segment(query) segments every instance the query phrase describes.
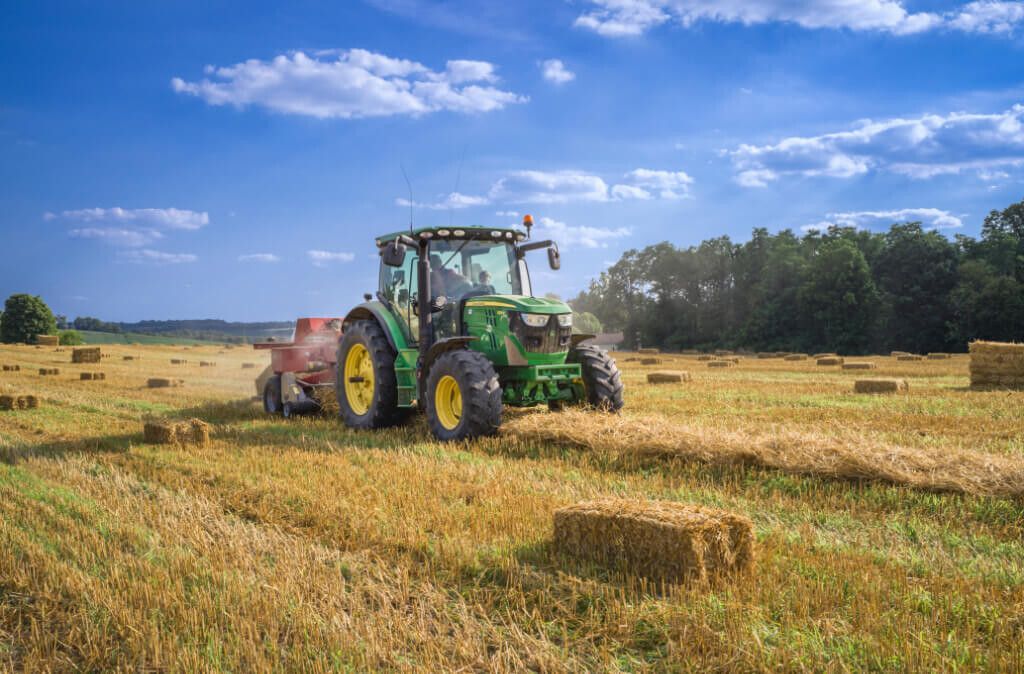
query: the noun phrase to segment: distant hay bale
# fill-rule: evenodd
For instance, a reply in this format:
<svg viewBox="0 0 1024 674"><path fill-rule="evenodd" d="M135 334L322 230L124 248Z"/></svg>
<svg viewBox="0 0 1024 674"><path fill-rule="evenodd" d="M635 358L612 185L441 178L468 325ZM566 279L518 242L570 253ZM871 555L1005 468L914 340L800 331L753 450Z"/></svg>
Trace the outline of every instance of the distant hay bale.
<svg viewBox="0 0 1024 674"><path fill-rule="evenodd" d="M1 366L3 371L20 371L20 365L16 364L5 364Z"/></svg>
<svg viewBox="0 0 1024 674"><path fill-rule="evenodd" d="M790 354L786 356L785 355L784 360L789 361L804 361L808 359L808 356L805 354Z"/></svg>
<svg viewBox="0 0 1024 674"><path fill-rule="evenodd" d="M698 361L704 362L705 361L711 361L715 360L715 356L707 354L703 354L698 357Z"/></svg>
<svg viewBox="0 0 1024 674"><path fill-rule="evenodd" d="M198 419L193 419L183 422L150 419L144 422L144 442L152 444L195 444L201 446L208 444L210 435L210 425Z"/></svg>
<svg viewBox="0 0 1024 674"><path fill-rule="evenodd" d="M902 351L892 351L890 355L891 357L896 358L900 357L901 356L906 356L913 355L908 352Z"/></svg>
<svg viewBox="0 0 1024 674"><path fill-rule="evenodd" d="M622 362L630 363L633 362L640 362L641 359L637 357L629 357L624 359L623 360Z"/></svg>
<svg viewBox="0 0 1024 674"><path fill-rule="evenodd" d="M951 354L947 353L929 353L926 357L930 360L944 360L951 359Z"/></svg>
<svg viewBox="0 0 1024 674"><path fill-rule="evenodd" d="M132 361L136 360L137 357L132 355L124 355L122 358L123 361Z"/></svg>
<svg viewBox="0 0 1024 674"><path fill-rule="evenodd" d="M173 365L183 365L188 363L188 361L184 359L171 359L170 362Z"/></svg>
<svg viewBox="0 0 1024 674"><path fill-rule="evenodd" d="M860 379L855 381L854 388L855 393L871 394L878 393L888 393L905 392L909 390L909 385L904 379L895 379L875 378L873 379Z"/></svg>
<svg viewBox="0 0 1024 674"><path fill-rule="evenodd" d="M36 335L36 343L41 346L51 346L55 347L59 346L60 342L59 336L55 335Z"/></svg>
<svg viewBox="0 0 1024 674"><path fill-rule="evenodd" d="M844 358L836 356L828 356L824 357L819 357L816 362L818 366L839 366L844 364Z"/></svg>
<svg viewBox="0 0 1024 674"><path fill-rule="evenodd" d="M779 357L776 353L772 352L759 352L755 355L757 359L771 359Z"/></svg>
<svg viewBox="0 0 1024 674"><path fill-rule="evenodd" d="M815 359L827 358L831 358L838 357L838 354L830 352L826 353L822 353L815 354L811 357Z"/></svg>
<svg viewBox="0 0 1024 674"><path fill-rule="evenodd" d="M101 361L102 355L100 347L84 347L72 349L72 363L97 363Z"/></svg>
<svg viewBox="0 0 1024 674"><path fill-rule="evenodd" d="M1009 389L1024 389L1024 344L976 341L969 344L971 388L981 389L1004 388Z"/></svg>
<svg viewBox="0 0 1024 674"><path fill-rule="evenodd" d="M651 372L647 374L647 382L653 384L679 383L692 380L689 372L681 371L672 371L664 370L660 371Z"/></svg>
<svg viewBox="0 0 1024 674"><path fill-rule="evenodd" d="M248 362L244 362L241 366L242 369L253 369L257 367L258 366L254 363Z"/></svg>
<svg viewBox="0 0 1024 674"><path fill-rule="evenodd" d="M655 355L660 353L659 349L655 348L640 348L637 352L643 355Z"/></svg>
<svg viewBox="0 0 1024 674"><path fill-rule="evenodd" d="M707 363L708 368L721 368L734 367L736 363L730 360L712 360Z"/></svg>
<svg viewBox="0 0 1024 674"><path fill-rule="evenodd" d="M872 370L877 368L876 364L872 362L852 362L848 363L844 363L841 367L845 370Z"/></svg>
<svg viewBox="0 0 1024 674"><path fill-rule="evenodd" d="M216 366L216 363L211 361L200 361L200 367L211 367Z"/></svg>
<svg viewBox="0 0 1024 674"><path fill-rule="evenodd" d="M640 361L641 365L655 365L661 363L661 358L642 358Z"/></svg>
<svg viewBox="0 0 1024 674"><path fill-rule="evenodd" d="M735 355L733 351L720 349L714 351L714 355L719 357L726 356L731 356Z"/></svg>
<svg viewBox="0 0 1024 674"><path fill-rule="evenodd" d="M901 355L897 357L897 361L920 361L924 360L923 356L910 354L905 355Z"/></svg>
<svg viewBox="0 0 1024 674"><path fill-rule="evenodd" d="M655 580L671 582L689 581L706 582L749 569L754 561L754 531L750 519L726 511L671 502L609 498L583 502L556 510L554 514L554 546L561 553L572 558L586 560Z"/></svg>
<svg viewBox="0 0 1024 674"><path fill-rule="evenodd" d="M147 387L152 388L181 387L184 383L184 381L180 379L164 378L149 378L147 381Z"/></svg>
<svg viewBox="0 0 1024 674"><path fill-rule="evenodd" d="M19 405L23 405L23 409L34 409L38 408L40 404L37 396L33 395L26 395L19 398Z"/></svg>
<svg viewBox="0 0 1024 674"><path fill-rule="evenodd" d="M0 395L0 410L5 411L31 409L35 409L39 407L39 399L34 395L25 395L21 396L9 395Z"/></svg>
<svg viewBox="0 0 1024 674"><path fill-rule="evenodd" d="M60 372L59 368L39 368L39 376L51 376L58 375Z"/></svg>
<svg viewBox="0 0 1024 674"><path fill-rule="evenodd" d="M81 372L80 375L80 380L92 380L94 381L105 380L105 373L101 372Z"/></svg>
<svg viewBox="0 0 1024 674"><path fill-rule="evenodd" d="M16 397L9 395L0 395L0 410L4 410L7 411L15 409L16 403Z"/></svg>

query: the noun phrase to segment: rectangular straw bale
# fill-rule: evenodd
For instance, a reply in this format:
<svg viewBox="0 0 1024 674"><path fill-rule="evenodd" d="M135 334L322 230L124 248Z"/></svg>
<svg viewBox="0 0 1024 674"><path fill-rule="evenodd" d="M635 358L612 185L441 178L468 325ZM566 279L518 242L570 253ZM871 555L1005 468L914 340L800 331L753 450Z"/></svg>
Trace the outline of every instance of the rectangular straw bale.
<svg viewBox="0 0 1024 674"><path fill-rule="evenodd" d="M877 368L876 364L872 362L852 362L848 363L844 363L841 367L845 370L872 370Z"/></svg>
<svg viewBox="0 0 1024 674"><path fill-rule="evenodd" d="M716 359L716 357L712 355L708 354L703 354L698 357L698 361L711 361Z"/></svg>
<svg viewBox="0 0 1024 674"><path fill-rule="evenodd" d="M58 375L60 371L58 368L39 368L39 376L49 376Z"/></svg>
<svg viewBox="0 0 1024 674"><path fill-rule="evenodd" d="M661 358L642 358L640 361L641 365L655 365L661 363Z"/></svg>
<svg viewBox="0 0 1024 674"><path fill-rule="evenodd" d="M188 361L184 359L171 359L170 362L173 365L180 365L187 364Z"/></svg>
<svg viewBox="0 0 1024 674"><path fill-rule="evenodd" d="M16 400L15 396L9 395L0 395L0 410L11 410L15 409Z"/></svg>
<svg viewBox="0 0 1024 674"><path fill-rule="evenodd" d="M136 360L136 356L130 355L124 355L122 358L123 361L132 361Z"/></svg>
<svg viewBox="0 0 1024 674"><path fill-rule="evenodd" d="M72 354L72 363L96 363L100 362L102 355L100 347L82 347L73 349Z"/></svg>
<svg viewBox="0 0 1024 674"><path fill-rule="evenodd" d="M211 361L200 361L200 366L203 367L211 367L216 366L216 363Z"/></svg>
<svg viewBox="0 0 1024 674"><path fill-rule="evenodd" d="M923 356L910 354L908 355L902 355L897 357L897 361L920 361L924 360Z"/></svg>
<svg viewBox="0 0 1024 674"><path fill-rule="evenodd" d="M204 446L209 443L210 431L210 425L198 419L181 422L151 419L144 422L144 441L153 444L170 444L174 443L183 444L189 443Z"/></svg>
<svg viewBox="0 0 1024 674"><path fill-rule="evenodd" d="M686 381L691 381L691 376L689 372L683 371L677 371L664 370L647 373L647 382L652 384L679 383Z"/></svg>
<svg viewBox="0 0 1024 674"><path fill-rule="evenodd" d="M241 368L244 369L252 369L256 368L256 363L246 362L241 364ZM627 361L629 360L628 358Z"/></svg>
<svg viewBox="0 0 1024 674"><path fill-rule="evenodd" d="M891 357L896 358L900 357L901 356L906 356L913 355L908 352L902 351L892 351L890 355Z"/></svg>
<svg viewBox="0 0 1024 674"><path fill-rule="evenodd" d="M805 354L790 354L786 356L785 355L784 360L789 361L803 361L808 359L808 356Z"/></svg>
<svg viewBox="0 0 1024 674"><path fill-rule="evenodd" d="M638 348L638 353L642 355L656 355L660 353L659 349L655 348Z"/></svg>
<svg viewBox="0 0 1024 674"><path fill-rule="evenodd" d="M690 580L704 582L750 568L754 557L754 537L752 523L748 518L721 510L672 502L609 498L580 503L557 510L554 514L554 546L560 552L568 556L593 562L660 581L676 582Z"/></svg>
<svg viewBox="0 0 1024 674"><path fill-rule="evenodd" d="M36 335L36 343L41 346L59 346L59 336L55 335Z"/></svg>
<svg viewBox="0 0 1024 674"><path fill-rule="evenodd" d="M778 357L774 352L759 352L755 355L757 359L772 359Z"/></svg>
<svg viewBox="0 0 1024 674"><path fill-rule="evenodd" d="M720 349L714 351L714 355L719 357L726 356L731 356L735 355L733 351L729 350Z"/></svg>
<svg viewBox="0 0 1024 674"><path fill-rule="evenodd" d="M844 364L844 358L836 356L828 356L826 357L821 357L817 359L817 365L822 366L836 366Z"/></svg>
<svg viewBox="0 0 1024 674"><path fill-rule="evenodd" d="M735 362L731 360L712 360L707 363L708 368L724 368L731 367L735 366Z"/></svg>
<svg viewBox="0 0 1024 674"><path fill-rule="evenodd" d="M835 353L830 352L826 353L822 353L814 354L812 357L816 359L834 357L839 355Z"/></svg>
<svg viewBox="0 0 1024 674"><path fill-rule="evenodd" d="M876 393L888 393L905 392L909 390L909 385L904 379L896 379L876 378L874 379L860 379L855 381L854 388L854 392L867 394Z"/></svg>
<svg viewBox="0 0 1024 674"><path fill-rule="evenodd" d="M146 385L150 388L178 387L184 384L183 380L167 378L149 378Z"/></svg>
<svg viewBox="0 0 1024 674"><path fill-rule="evenodd" d="M34 409L38 408L40 404L37 396L33 395L28 395L21 397L21 399L26 409Z"/></svg>
<svg viewBox="0 0 1024 674"><path fill-rule="evenodd" d="M105 373L101 372L83 372L79 374L81 380L92 380L96 381L105 380Z"/></svg>
<svg viewBox="0 0 1024 674"><path fill-rule="evenodd" d="M975 388L993 388L1024 389L1024 344L976 341L969 344L971 386Z"/></svg>
<svg viewBox="0 0 1024 674"><path fill-rule="evenodd" d="M3 371L20 371L20 365L16 364L11 365L5 364L2 367Z"/></svg>
<svg viewBox="0 0 1024 674"><path fill-rule="evenodd" d="M948 353L929 353L926 357L930 360L943 360L950 359L952 356Z"/></svg>

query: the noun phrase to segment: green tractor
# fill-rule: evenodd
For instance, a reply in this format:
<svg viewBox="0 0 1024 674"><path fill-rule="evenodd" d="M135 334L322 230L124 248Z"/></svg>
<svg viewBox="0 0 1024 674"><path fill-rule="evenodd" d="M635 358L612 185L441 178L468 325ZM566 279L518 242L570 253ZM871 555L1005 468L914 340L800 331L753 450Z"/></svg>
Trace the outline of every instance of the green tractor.
<svg viewBox="0 0 1024 674"><path fill-rule="evenodd" d="M374 429L400 424L415 407L424 411L433 435L444 442L494 434L501 425L503 406L528 407L545 404L554 411L568 405L586 405L613 413L623 407L623 383L615 361L597 347L582 343L593 335L573 334L571 309L562 301L533 297L525 254L546 248L551 269L560 269L558 245L550 241L528 242L532 218L524 218L525 230L471 227L423 228L388 234L375 240L381 257L379 291L348 313L343 322L337 362L336 393L342 419L351 428Z"/></svg>

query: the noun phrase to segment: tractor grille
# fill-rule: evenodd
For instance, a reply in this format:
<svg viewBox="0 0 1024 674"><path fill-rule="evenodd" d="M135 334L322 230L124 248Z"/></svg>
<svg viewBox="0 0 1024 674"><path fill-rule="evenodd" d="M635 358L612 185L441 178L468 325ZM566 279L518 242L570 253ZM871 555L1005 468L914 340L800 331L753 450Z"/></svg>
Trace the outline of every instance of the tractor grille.
<svg viewBox="0 0 1024 674"><path fill-rule="evenodd" d="M550 315L547 325L535 328L525 325L517 313L510 316L510 326L513 333L520 341L527 352L547 354L569 351L571 340L572 327L560 327L556 315Z"/></svg>

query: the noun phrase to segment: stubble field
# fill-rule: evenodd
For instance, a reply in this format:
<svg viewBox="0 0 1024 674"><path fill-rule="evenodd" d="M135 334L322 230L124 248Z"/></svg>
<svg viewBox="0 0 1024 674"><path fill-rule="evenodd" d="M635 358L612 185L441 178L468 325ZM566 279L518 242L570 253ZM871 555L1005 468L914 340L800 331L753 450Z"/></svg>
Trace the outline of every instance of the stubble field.
<svg viewBox="0 0 1024 674"><path fill-rule="evenodd" d="M501 436L461 446L433 442L421 417L404 427L377 433L349 432L334 418L268 419L253 400L253 379L268 357L244 348L117 345L99 365L71 365L70 352L0 345L0 364L20 364L20 372L0 372L0 392L39 395L40 409L0 412L0 671L348 671L385 670L472 671L905 670L1021 670L1024 658L1024 392L968 390L967 357L909 362L878 356L871 372L846 371L805 361L743 359L736 367L713 369L691 357L666 357L654 367L623 362L627 408L618 418L583 412L509 411ZM750 517L756 526L757 558L753 572L708 586L660 586L560 556L550 546L554 509L599 496L645 497L725 508ZM203 448L143 443L142 417L201 418L213 425L213 443ZM867 376L906 378L911 391L895 395L854 395L853 380ZM660 387L645 384L645 372L665 368L690 371L693 381ZM147 389L148 377L181 377L183 388ZM103 381L79 381L79 372L104 371ZM41 367L59 367L60 375L38 376Z"/></svg>

